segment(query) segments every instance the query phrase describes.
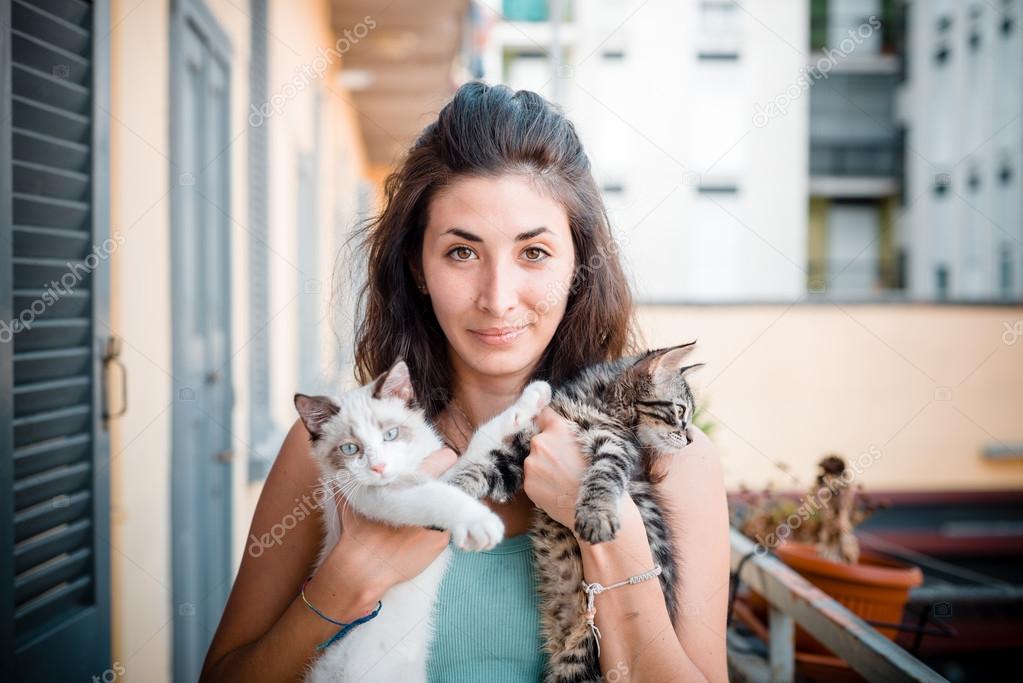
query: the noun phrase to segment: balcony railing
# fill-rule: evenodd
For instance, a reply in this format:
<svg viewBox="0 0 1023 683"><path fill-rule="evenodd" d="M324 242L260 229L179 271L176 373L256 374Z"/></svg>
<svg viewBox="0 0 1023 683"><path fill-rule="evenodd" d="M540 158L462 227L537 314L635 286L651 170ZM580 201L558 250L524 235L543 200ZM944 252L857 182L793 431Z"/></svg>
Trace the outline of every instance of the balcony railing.
<svg viewBox="0 0 1023 683"><path fill-rule="evenodd" d="M897 141L872 143L833 143L811 140L809 162L811 175L819 176L898 177L900 173L900 162Z"/></svg>
<svg viewBox="0 0 1023 683"><path fill-rule="evenodd" d="M947 680L770 554L754 554L755 544L733 527L731 531L731 572L739 572L739 578L769 602L769 627L768 660L758 672L749 658L729 656L732 680L769 680L776 683L789 683L795 680L795 624L802 627L869 681L919 681L938 682Z"/></svg>
<svg viewBox="0 0 1023 683"><path fill-rule="evenodd" d="M879 259L875 256L862 256L853 261L838 258L826 259L808 259L807 289L812 294L848 294L866 297L882 296L904 290L903 271L897 258L885 258Z"/></svg>

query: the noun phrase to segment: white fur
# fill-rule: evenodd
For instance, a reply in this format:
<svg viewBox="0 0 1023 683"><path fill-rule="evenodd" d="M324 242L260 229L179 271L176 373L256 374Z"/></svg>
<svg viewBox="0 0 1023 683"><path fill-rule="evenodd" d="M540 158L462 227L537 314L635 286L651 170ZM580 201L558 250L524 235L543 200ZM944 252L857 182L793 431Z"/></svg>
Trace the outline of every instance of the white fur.
<svg viewBox="0 0 1023 683"><path fill-rule="evenodd" d="M510 406L479 426L474 433L464 453L455 464L441 475L440 481L444 482L451 481L461 471L473 465L490 464L492 458L490 450L500 447L505 438L522 430L549 404L552 398L552 388L546 381L536 380L527 385L517 400Z"/></svg>
<svg viewBox="0 0 1023 683"><path fill-rule="evenodd" d="M454 487L415 472L426 456L444 446L440 438L421 413L408 411L400 398L372 399L369 384L332 399L340 409L340 416L324 421L322 435L313 445L313 452L330 487L343 492L349 506L363 516L394 525L434 526L451 531L453 542L463 549L474 550L493 548L503 537L504 529L501 519L483 504ZM306 678L306 683L398 681L405 683L425 683L427 657L434 630L430 615L452 552L447 547L424 571L409 581L393 586L381 597L382 607L375 618L354 628L343 638L324 650L311 666ZM352 463L341 480L327 457L331 450L354 437L365 450L364 464ZM336 545L341 535L339 513L330 497L324 507L324 541L316 563L317 569ZM382 434L397 420L414 435L413 441L383 441ZM383 463L388 472L386 480L369 468ZM351 432L340 433L342 425L351 425Z"/></svg>

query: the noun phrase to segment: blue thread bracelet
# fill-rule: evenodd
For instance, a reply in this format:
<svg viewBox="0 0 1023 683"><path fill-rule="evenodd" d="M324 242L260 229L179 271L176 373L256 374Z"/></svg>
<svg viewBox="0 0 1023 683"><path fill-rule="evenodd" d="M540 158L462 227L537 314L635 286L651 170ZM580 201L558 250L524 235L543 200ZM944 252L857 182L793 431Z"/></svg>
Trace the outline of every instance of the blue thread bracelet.
<svg viewBox="0 0 1023 683"><path fill-rule="evenodd" d="M382 601L378 601L378 605L375 610L349 623L340 622L329 617L309 602L305 595L305 588L313 576L309 576L303 583L301 589L300 594L305 604L320 617L331 623L343 627L338 631L332 637L316 646L316 651L321 651L342 638L355 627L372 619L377 615L382 607Z"/></svg>

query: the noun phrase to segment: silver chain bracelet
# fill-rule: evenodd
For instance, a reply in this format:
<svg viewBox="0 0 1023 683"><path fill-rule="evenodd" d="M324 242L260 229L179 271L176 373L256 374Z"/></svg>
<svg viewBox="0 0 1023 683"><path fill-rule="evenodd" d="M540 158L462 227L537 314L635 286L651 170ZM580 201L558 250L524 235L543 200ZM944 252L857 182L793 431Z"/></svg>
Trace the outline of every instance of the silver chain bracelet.
<svg viewBox="0 0 1023 683"><path fill-rule="evenodd" d="M653 569L608 586L604 586L597 582L588 584L583 580L582 585L583 589L587 596L587 603L586 616L587 622L596 640L598 658L600 651L600 642L601 634L594 622L596 611L594 600L596 595L612 589L627 585L637 584L660 575L662 569L660 565L656 565Z"/></svg>

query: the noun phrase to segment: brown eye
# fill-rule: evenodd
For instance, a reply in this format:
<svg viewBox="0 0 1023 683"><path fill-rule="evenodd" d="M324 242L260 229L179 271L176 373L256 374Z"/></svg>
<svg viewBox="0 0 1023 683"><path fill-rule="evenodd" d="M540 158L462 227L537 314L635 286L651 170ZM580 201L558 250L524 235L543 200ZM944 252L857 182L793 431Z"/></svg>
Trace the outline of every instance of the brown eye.
<svg viewBox="0 0 1023 683"><path fill-rule="evenodd" d="M543 249L536 247L531 247L526 249L524 253L531 253L538 254L536 258L527 258L528 261L535 262L540 262L545 260L551 255Z"/></svg>
<svg viewBox="0 0 1023 683"><path fill-rule="evenodd" d="M447 255L450 256L453 254L457 253L461 255L468 254L465 258L455 258L456 261L465 261L470 260L469 256L473 255L473 251L469 248L464 246L458 246L448 251Z"/></svg>

